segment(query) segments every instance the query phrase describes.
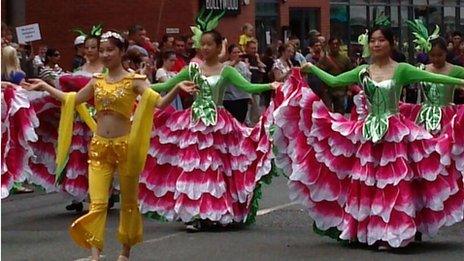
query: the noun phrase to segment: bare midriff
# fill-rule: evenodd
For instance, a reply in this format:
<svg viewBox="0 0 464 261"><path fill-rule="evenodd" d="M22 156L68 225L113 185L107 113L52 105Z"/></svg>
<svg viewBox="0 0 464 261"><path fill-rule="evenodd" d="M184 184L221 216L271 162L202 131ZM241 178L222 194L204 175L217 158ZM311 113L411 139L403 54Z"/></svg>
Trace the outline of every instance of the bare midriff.
<svg viewBox="0 0 464 261"><path fill-rule="evenodd" d="M103 111L99 111L96 116L97 126L97 135L102 137L109 138L114 138L124 136L130 133L131 125L131 120L116 112L108 110Z"/></svg>

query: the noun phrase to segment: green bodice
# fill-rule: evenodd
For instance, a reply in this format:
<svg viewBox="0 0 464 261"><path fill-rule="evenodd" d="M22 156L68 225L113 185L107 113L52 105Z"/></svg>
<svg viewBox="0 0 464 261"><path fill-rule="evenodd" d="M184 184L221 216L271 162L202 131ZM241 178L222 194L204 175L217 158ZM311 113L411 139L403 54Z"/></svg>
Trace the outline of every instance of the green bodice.
<svg viewBox="0 0 464 261"><path fill-rule="evenodd" d="M425 82L421 82L420 85L423 100L421 108L416 120L417 123L422 125L430 132L437 132L441 129L442 111L442 107L447 106L453 103L454 97L455 86L436 83ZM460 76L456 72L459 67L453 67L448 74L451 76ZM425 70L427 68L422 64L419 69Z"/></svg>
<svg viewBox="0 0 464 261"><path fill-rule="evenodd" d="M389 126L389 122L388 117L398 112L398 106L402 90L401 85L396 85L394 79L387 80L380 82L376 82L370 78L368 69L364 68L359 72L360 82L366 95L368 114L363 127L363 134L365 138L374 142L380 141L387 131Z"/></svg>
<svg viewBox="0 0 464 261"><path fill-rule="evenodd" d="M243 91L251 93L261 93L259 92L270 90L271 88L270 84L253 84L247 81L237 70L230 66L224 66L219 75L206 76L202 74L199 64L191 63L188 68L184 69L174 77L165 82L151 85L151 88L158 92L163 92L170 91L174 86L182 81L189 80L195 82L195 83L199 89L199 93L195 97L194 103L192 105L192 117L193 121L198 122L200 119L206 126L215 125L217 120L217 107L222 106L226 85L231 84Z"/></svg>
<svg viewBox="0 0 464 261"><path fill-rule="evenodd" d="M392 79L379 82L373 81L368 72L368 65L361 65L352 70L336 76L332 76L315 66L310 66L307 72L315 74L330 87L335 88L357 83L361 84L364 90L367 102L368 114L363 127L363 135L365 139L373 142L377 142L381 140L387 131L389 126L389 117L398 112L399 103L402 86L417 82L429 82L440 83L450 85L458 85L463 84L463 80L457 78L464 78L453 75L454 77L444 75L434 74L414 67L406 63L399 63L395 69ZM454 70L464 76L464 71L461 66Z"/></svg>

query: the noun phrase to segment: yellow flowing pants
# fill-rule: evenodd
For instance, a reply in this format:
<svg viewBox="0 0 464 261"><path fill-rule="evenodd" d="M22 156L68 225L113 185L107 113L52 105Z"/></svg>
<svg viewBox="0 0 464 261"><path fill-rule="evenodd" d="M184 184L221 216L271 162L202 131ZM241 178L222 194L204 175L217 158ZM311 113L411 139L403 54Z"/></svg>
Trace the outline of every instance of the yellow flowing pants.
<svg viewBox="0 0 464 261"><path fill-rule="evenodd" d="M127 173L127 152L129 135L115 138L106 138L98 136L93 137L90 145L89 156L89 183L90 209L88 213L75 221L70 228L70 234L77 244L85 248L95 247L101 250L103 249L110 186L113 178L113 175L117 169L119 173L121 203L119 229L118 230L118 238L121 244L131 246L142 241L143 229L142 218L138 208L138 184L139 178L138 173Z"/></svg>

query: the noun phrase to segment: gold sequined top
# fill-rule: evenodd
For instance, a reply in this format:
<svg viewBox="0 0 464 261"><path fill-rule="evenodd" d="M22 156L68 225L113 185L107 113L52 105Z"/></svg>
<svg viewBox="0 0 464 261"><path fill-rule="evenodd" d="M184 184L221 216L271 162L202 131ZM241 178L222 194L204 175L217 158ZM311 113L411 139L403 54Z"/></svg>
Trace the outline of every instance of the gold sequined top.
<svg viewBox="0 0 464 261"><path fill-rule="evenodd" d="M94 85L94 92L95 106L97 113L104 110L112 111L116 112L122 115L128 119L130 119L134 107L134 103L138 93L134 93L133 84L134 79L146 79L146 76L133 73L116 82L112 83L107 82L104 75L100 73L92 75L94 76L92 77L97 79Z"/></svg>

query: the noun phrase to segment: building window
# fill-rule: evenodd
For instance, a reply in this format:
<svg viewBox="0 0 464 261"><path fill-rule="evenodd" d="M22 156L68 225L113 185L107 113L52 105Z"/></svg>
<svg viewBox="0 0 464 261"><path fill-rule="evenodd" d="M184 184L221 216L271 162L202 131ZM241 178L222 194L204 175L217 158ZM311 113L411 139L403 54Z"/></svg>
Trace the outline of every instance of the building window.
<svg viewBox="0 0 464 261"><path fill-rule="evenodd" d="M365 28L373 25L376 16L383 12L391 18L392 25L392 29L399 41L401 51L411 59L415 53L412 42L413 38L406 23L407 20L418 19L423 20L430 30L434 29L436 24L441 27L440 34L445 37L448 34L456 30L464 32L464 0L333 0L331 3L331 34L338 33L342 39L347 40L352 44L356 42L359 34L363 33ZM346 30L343 30L343 22L345 18L348 21Z"/></svg>
<svg viewBox="0 0 464 261"><path fill-rule="evenodd" d="M456 30L456 9L453 7L444 7L444 29L443 27L441 31L444 32L451 32Z"/></svg>
<svg viewBox="0 0 464 261"><path fill-rule="evenodd" d="M350 19L350 42L355 43L356 43L359 35L364 33L366 28L368 27L368 22L366 16L367 12L366 10L367 6L362 6L350 5L349 9Z"/></svg>
<svg viewBox="0 0 464 261"><path fill-rule="evenodd" d="M264 51L270 42L267 41L274 42L280 38L280 29L278 25L278 1L267 1L257 0L255 8L256 11L255 16L255 23L256 29L255 31L258 42L259 50Z"/></svg>
<svg viewBox="0 0 464 261"><path fill-rule="evenodd" d="M346 5L331 5L330 10L330 34L331 36L335 36L339 38L345 43L349 43L349 29L347 25L349 20L348 9Z"/></svg>

